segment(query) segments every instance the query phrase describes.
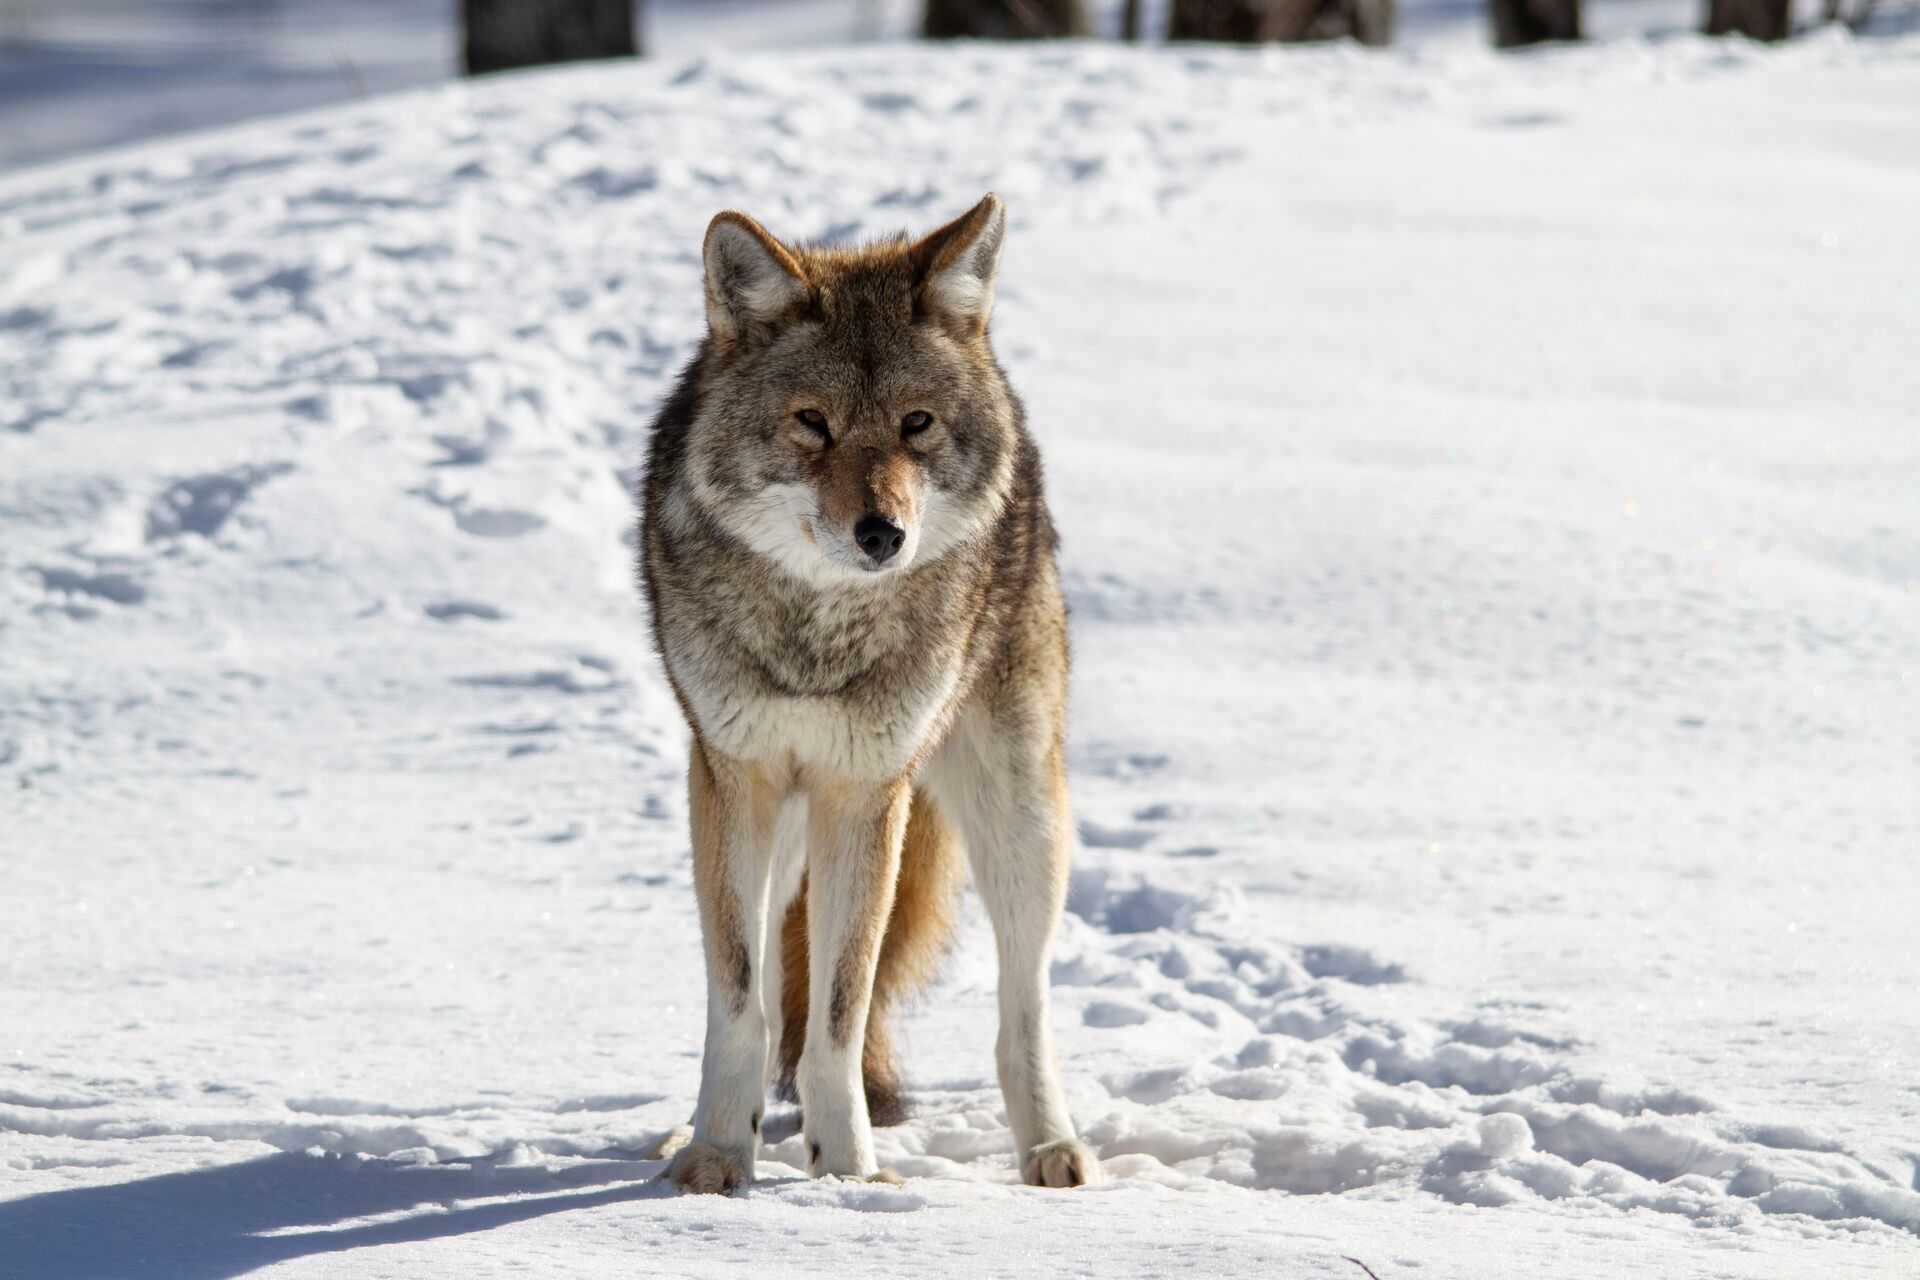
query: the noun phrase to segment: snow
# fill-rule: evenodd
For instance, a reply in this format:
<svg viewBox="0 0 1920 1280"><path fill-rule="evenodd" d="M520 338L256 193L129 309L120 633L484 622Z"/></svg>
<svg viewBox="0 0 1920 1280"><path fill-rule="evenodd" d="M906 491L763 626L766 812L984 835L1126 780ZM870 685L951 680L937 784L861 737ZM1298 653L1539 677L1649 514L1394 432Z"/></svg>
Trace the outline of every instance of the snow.
<svg viewBox="0 0 1920 1280"><path fill-rule="evenodd" d="M586 67L430 89L24 171L0 189L0 1276L730 1274L747 1260L786 1272L993 1274L1031 1266L1115 1274L1461 1275L1910 1276L1920 1258L1920 1024L1916 1023L1920 720L1919 246L1920 40L1823 35L1774 49L1680 37L1547 52L900 47ZM647 419L699 335L698 238L713 210L739 205L784 235L855 237L948 217L991 188L1012 211L994 331L1046 451L1076 629L1072 773L1081 835L1052 1000L1071 1106L1113 1180L1063 1195L1018 1186L992 1066L993 962L976 909L946 981L907 1026L914 1120L878 1136L902 1188L805 1181L790 1110L773 1110L756 1188L736 1200L668 1196L647 1152L692 1106L703 1011L681 792L684 736L631 582L631 490Z"/></svg>
<svg viewBox="0 0 1920 1280"><path fill-rule="evenodd" d="M0 6L0 169L296 109L446 81L458 74L460 38L455 0L92 0L54 5L14 0ZM637 25L645 53L674 60L716 50L775 50L908 40L917 33L923 0L641 0ZM1584 0L1583 29L1590 39L1662 39L1699 29L1704 0ZM1480 48L1491 40L1486 6L1457 0L1397 0L1394 40L1399 47ZM1876 0L1865 29L1880 34L1920 30L1920 0ZM1121 29L1120 0L1084 0L1094 31L1114 39ZM1144 0L1142 29L1150 40L1167 28L1168 0ZM1809 29L1823 20L1820 0L1789 0L1796 28Z"/></svg>

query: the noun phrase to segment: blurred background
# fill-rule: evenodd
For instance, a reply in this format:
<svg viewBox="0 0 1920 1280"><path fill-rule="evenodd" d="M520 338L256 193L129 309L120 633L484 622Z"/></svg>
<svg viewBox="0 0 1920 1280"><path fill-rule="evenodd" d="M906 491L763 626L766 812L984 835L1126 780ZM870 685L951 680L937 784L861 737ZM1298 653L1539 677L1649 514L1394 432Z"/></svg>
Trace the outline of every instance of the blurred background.
<svg viewBox="0 0 1920 1280"><path fill-rule="evenodd" d="M1666 38L1695 30L1785 40L1837 23L1867 33L1920 28L1920 0L0 0L0 171L161 135L516 66L618 56L684 57L712 49L787 48L947 37L1253 41L1351 39L1372 45L1464 44L1515 47L1566 39Z"/></svg>

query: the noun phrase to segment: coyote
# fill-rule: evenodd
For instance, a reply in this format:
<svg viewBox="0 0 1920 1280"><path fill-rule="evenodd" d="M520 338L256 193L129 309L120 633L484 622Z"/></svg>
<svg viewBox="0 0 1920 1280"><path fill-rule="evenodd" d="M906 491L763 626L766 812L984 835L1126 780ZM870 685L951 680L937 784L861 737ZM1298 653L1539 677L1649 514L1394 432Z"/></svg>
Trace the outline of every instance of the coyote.
<svg viewBox="0 0 1920 1280"><path fill-rule="evenodd" d="M655 420L644 490L640 566L658 648L691 732L689 799L693 868L706 952L708 1011L702 1075L690 1142L675 1153L665 1175L686 1191L726 1192L751 1181L769 1081L801 1104L810 1175L879 1178L870 1129L906 1116L885 1016L928 982L948 940L964 850L996 935L999 966L998 1074L1025 1181L1060 1188L1099 1181L1099 1163L1076 1136L1057 1077L1047 1010L1048 956L1066 890L1071 826L1063 763L1068 631L1038 453L987 334L1006 214L991 193L961 217L916 241L903 237L855 248L785 245L739 211L715 216L702 248L709 333Z"/></svg>

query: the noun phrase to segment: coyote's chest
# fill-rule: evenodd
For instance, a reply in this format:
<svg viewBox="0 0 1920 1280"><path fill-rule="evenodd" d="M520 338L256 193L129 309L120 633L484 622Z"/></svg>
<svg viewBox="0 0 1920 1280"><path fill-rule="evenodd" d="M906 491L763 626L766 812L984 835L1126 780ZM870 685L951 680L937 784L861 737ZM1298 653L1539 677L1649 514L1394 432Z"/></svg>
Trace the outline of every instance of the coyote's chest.
<svg viewBox="0 0 1920 1280"><path fill-rule="evenodd" d="M896 592L854 589L843 592L772 592L741 602L730 626L700 639L697 659L674 664L705 738L718 750L741 759L783 761L850 777L893 777L921 751L959 686L959 647L930 600Z"/></svg>
<svg viewBox="0 0 1920 1280"><path fill-rule="evenodd" d="M913 626L896 602L865 594L798 593L784 599L769 599L737 632L776 692L793 696L848 696L856 686L913 662Z"/></svg>

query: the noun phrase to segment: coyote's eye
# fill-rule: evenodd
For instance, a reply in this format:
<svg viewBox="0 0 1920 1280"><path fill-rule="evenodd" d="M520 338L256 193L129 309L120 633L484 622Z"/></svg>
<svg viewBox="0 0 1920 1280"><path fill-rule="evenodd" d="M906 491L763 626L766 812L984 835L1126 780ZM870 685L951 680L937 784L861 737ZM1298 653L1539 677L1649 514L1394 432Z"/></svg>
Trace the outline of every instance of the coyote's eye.
<svg viewBox="0 0 1920 1280"><path fill-rule="evenodd" d="M808 408L797 411L794 416L800 423L818 434L825 440L831 441L831 436L827 418L820 410Z"/></svg>
<svg viewBox="0 0 1920 1280"><path fill-rule="evenodd" d="M911 436L923 431L932 424L932 415L925 411L912 411L903 417L901 427L903 436Z"/></svg>

